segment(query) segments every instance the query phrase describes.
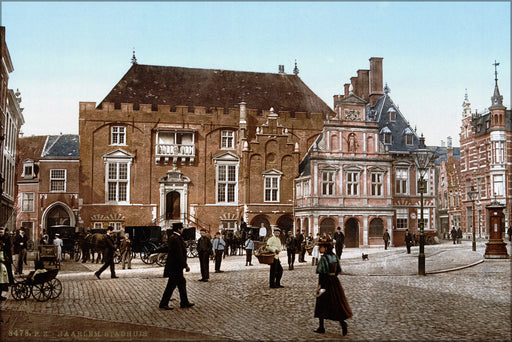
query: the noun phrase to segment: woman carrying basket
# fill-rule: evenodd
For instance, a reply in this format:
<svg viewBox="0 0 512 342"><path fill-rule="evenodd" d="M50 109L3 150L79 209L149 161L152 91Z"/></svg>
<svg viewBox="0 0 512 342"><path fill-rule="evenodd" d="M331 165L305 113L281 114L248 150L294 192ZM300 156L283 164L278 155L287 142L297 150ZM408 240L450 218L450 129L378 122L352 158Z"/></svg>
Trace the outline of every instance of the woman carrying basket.
<svg viewBox="0 0 512 342"><path fill-rule="evenodd" d="M342 328L343 335L347 335L347 325L345 320L352 317L352 313L338 276L340 269L339 260L333 252L333 248L332 241L325 239L321 239L316 243L319 247L319 251L322 255L317 267L316 272L319 276L318 288L315 309L314 317L319 318L319 327L313 332L320 333L325 333L324 319L339 321Z"/></svg>

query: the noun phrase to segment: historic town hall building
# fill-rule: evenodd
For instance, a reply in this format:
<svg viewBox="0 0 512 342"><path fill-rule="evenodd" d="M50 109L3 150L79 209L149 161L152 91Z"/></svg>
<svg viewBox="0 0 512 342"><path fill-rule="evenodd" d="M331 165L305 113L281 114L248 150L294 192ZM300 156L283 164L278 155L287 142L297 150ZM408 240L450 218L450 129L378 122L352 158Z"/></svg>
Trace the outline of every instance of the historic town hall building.
<svg viewBox="0 0 512 342"><path fill-rule="evenodd" d="M282 65L277 73L265 73L144 65L138 64L134 58L132 66L101 103L81 102L79 117L80 155L80 212L83 228L104 227L112 223L118 229L126 226L157 225L165 228L176 222L206 228L213 233L220 228L236 229L242 217L250 226L278 226L285 230L293 229L293 180L298 176L299 164L322 131L325 119L335 115L334 111L307 87L298 76L297 66L292 74L286 74Z"/></svg>
<svg viewBox="0 0 512 342"><path fill-rule="evenodd" d="M418 177L411 151L418 149L419 139L390 97L388 87L383 87L382 58L370 58L370 70L358 70L358 77L351 77L351 84L345 84L345 94L334 96L335 115L326 119L323 132L311 147L300 165L299 176L296 181L295 223L297 228L314 233L332 233L337 225L345 231L345 245L350 248L365 245L381 245L383 233L387 228L395 246L404 245L405 229L417 234L418 220L420 213L420 195L417 188ZM434 167L426 174L427 186L424 210L425 230L428 235L435 234L435 206Z"/></svg>

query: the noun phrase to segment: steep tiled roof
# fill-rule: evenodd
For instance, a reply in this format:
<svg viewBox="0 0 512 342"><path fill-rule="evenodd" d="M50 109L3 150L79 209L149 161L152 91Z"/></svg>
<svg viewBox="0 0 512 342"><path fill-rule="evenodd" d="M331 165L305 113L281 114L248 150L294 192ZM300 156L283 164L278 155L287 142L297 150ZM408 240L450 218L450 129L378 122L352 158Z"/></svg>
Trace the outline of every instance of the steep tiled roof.
<svg viewBox="0 0 512 342"><path fill-rule="evenodd" d="M301 79L296 75L280 73L266 73L175 67L134 64L101 103L98 107L104 102L113 102L118 109L121 103L133 103L136 110L140 104L152 104L153 110L157 110L157 105L184 106L202 106L208 108L214 107L235 108L243 101L247 103L247 108L262 110L267 110L272 107L277 111L321 113L325 116L333 114L333 110L305 85Z"/></svg>
<svg viewBox="0 0 512 342"><path fill-rule="evenodd" d="M47 139L47 135L43 135L39 136L20 137L17 144L16 178L21 181L21 177L23 169L23 162L28 159L37 162L40 158ZM38 174L38 168L36 164L36 167L35 173Z"/></svg>
<svg viewBox="0 0 512 342"><path fill-rule="evenodd" d="M79 158L79 135L68 134L70 135L56 135L48 136L48 139L41 154L41 158Z"/></svg>
<svg viewBox="0 0 512 342"><path fill-rule="evenodd" d="M381 129L379 140L383 143L383 138L382 133L391 131L392 136L392 142L389 146L389 151L394 152L404 152L413 150L418 148L419 139L409 125L409 124L398 108L393 102L389 95L387 94L378 99L377 103L375 105L370 111L374 111L374 113ZM406 145L404 137L404 134L412 134L413 136L413 145ZM390 120L388 112L396 112L396 120Z"/></svg>

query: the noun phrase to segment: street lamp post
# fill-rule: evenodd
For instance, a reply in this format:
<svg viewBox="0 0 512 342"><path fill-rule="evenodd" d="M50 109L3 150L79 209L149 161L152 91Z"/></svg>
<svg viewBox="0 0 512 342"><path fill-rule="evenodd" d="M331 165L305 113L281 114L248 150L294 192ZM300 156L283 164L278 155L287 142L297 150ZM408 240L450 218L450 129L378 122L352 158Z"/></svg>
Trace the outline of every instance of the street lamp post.
<svg viewBox="0 0 512 342"><path fill-rule="evenodd" d="M419 139L418 149L411 151L419 174L419 180L418 189L420 192L420 210L421 208L419 225L420 231L420 245L418 261L418 275L425 275L425 257L424 248L425 244L424 221L424 193L426 190L426 182L424 178L429 168L431 163L436 157L435 152L427 148L425 144L423 133Z"/></svg>
<svg viewBox="0 0 512 342"><path fill-rule="evenodd" d="M478 191L475 191L473 186L471 186L471 189L467 191L467 195L468 197L472 203L472 250L476 252L476 237L474 219L475 215L474 210L475 212L475 208L474 204L477 197Z"/></svg>

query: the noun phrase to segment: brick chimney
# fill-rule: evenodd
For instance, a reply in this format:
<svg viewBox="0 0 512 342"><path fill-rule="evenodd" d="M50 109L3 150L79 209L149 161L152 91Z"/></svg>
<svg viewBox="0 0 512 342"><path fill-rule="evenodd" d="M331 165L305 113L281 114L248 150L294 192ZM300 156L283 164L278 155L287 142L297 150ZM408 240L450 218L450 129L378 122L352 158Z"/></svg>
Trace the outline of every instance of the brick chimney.
<svg viewBox="0 0 512 342"><path fill-rule="evenodd" d="M284 65L279 65L279 72L280 74L284 74Z"/></svg>
<svg viewBox="0 0 512 342"><path fill-rule="evenodd" d="M370 101L371 106L374 106L379 98L384 95L383 88L383 71L382 62L383 58L379 57L373 57L369 59L370 61L369 84L370 85L369 89Z"/></svg>

